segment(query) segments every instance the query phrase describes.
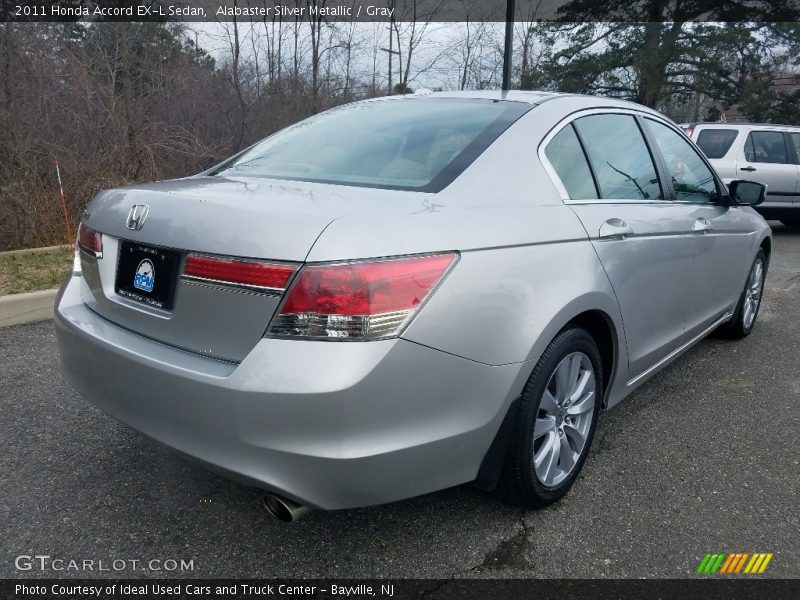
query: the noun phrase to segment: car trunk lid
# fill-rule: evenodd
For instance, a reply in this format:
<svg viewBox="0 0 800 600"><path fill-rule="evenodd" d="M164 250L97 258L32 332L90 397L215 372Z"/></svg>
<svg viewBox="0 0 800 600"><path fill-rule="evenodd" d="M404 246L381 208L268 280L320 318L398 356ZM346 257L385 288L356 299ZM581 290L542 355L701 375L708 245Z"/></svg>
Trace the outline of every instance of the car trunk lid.
<svg viewBox="0 0 800 600"><path fill-rule="evenodd" d="M84 251L80 252L84 278L83 299L93 311L114 323L159 342L218 359L237 362L242 360L261 338L280 301L284 285L250 286L236 284L210 272L199 272L203 277L188 277L186 260L191 256L234 261L234 266L259 267L265 264L291 270L298 268L325 227L340 214L355 207L335 190L276 182L199 177L101 192L88 208L83 223L102 234L102 258L95 257ZM144 223L128 223L133 206L147 206Z"/></svg>

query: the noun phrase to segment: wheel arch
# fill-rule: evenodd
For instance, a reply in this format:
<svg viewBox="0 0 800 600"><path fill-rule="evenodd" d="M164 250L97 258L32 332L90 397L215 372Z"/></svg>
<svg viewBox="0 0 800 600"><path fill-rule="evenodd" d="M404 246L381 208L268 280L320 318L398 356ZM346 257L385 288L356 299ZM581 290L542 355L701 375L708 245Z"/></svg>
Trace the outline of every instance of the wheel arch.
<svg viewBox="0 0 800 600"><path fill-rule="evenodd" d="M760 244L760 248L765 252L768 262L771 256L772 246L772 238L768 235L763 238Z"/></svg>
<svg viewBox="0 0 800 600"><path fill-rule="evenodd" d="M521 390L547 347L565 328L572 326L580 326L589 332L595 340L600 350L603 363L604 395L604 407L616 378L627 371L627 348L623 322L617 301L609 285L609 289L602 291L592 291L577 297L552 316L549 323L542 329L539 338L533 343L526 361L527 368L522 370L517 382L517 388Z"/></svg>
<svg viewBox="0 0 800 600"><path fill-rule="evenodd" d="M545 349L561 332L573 326L581 327L591 335L597 344L600 351L603 373L604 390L602 408L606 407L609 394L614 378L618 375L620 358L625 356L624 335L621 326L621 318L618 322L611 316L610 312L599 308L585 308L581 310L567 308L555 318L545 330L549 334L541 336L544 341L539 340L526 364L526 368L522 369L520 391L529 378ZM497 484L508 447L519 405L519 394L510 404L498 430L480 466L474 485L482 490L492 490ZM576 304L581 305L580 299L576 299Z"/></svg>
<svg viewBox="0 0 800 600"><path fill-rule="evenodd" d="M619 357L619 339L612 320L605 312L595 309L582 312L569 321L559 332L571 326L578 326L585 330L592 336L600 351L603 380L603 407L606 408L606 396L616 370Z"/></svg>

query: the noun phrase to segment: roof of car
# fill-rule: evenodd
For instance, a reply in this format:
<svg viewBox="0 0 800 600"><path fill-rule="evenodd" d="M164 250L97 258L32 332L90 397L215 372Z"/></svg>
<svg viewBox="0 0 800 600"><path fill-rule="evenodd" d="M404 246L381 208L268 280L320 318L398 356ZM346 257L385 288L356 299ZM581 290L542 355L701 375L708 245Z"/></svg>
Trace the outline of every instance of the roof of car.
<svg viewBox="0 0 800 600"><path fill-rule="evenodd" d="M724 128L741 127L772 127L791 128L796 129L800 128L800 125L794 125L775 123L737 122L699 122L697 123L688 123L680 125L683 127L692 127L692 128L701 126L706 127L708 126Z"/></svg>
<svg viewBox="0 0 800 600"><path fill-rule="evenodd" d="M526 102L532 104L538 104L543 100L563 96L569 96L573 94L538 91L523 91L513 90L509 91L493 90L458 91L432 92L425 90L420 90L411 95L417 97L422 96L452 98L471 98L480 99L503 100Z"/></svg>
<svg viewBox="0 0 800 600"><path fill-rule="evenodd" d="M528 103L535 106L556 99L577 101L589 105L594 105L607 107L612 106L617 106L633 108L644 111L660 114L654 109L626 100L602 96L556 92L511 90L507 91L495 90L449 91L434 92L423 89L412 94L387 96L372 99L367 101L378 100L393 100L405 98L455 98L501 100Z"/></svg>

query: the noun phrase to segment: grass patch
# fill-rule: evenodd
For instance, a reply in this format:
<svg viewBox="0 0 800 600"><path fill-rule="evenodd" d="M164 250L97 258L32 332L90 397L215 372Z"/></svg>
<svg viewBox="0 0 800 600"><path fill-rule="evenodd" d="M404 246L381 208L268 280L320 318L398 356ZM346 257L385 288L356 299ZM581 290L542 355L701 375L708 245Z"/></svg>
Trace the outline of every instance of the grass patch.
<svg viewBox="0 0 800 600"><path fill-rule="evenodd" d="M55 288L61 285L72 267L72 257L69 247L65 247L43 252L24 252L12 254L0 254L0 295L15 294Z"/></svg>

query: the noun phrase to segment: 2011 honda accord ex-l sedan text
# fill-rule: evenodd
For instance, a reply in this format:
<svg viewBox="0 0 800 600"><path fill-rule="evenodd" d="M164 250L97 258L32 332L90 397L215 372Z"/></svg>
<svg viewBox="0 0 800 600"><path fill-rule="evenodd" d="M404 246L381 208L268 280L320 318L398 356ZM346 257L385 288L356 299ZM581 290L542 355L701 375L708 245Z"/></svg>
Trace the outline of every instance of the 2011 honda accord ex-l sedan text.
<svg viewBox="0 0 800 600"><path fill-rule="evenodd" d="M765 197L762 184L735 180L726 188L698 150L673 123L651 110L626 102L574 95L493 92L415 95L359 102L330 110L279 132L211 170L192 177L101 192L88 207L78 232L78 257L57 301L56 320L61 357L67 381L99 408L158 441L242 481L268 490L267 507L288 521L307 507L335 509L389 502L469 482L495 489L522 506L540 507L559 499L575 480L587 456L600 410L614 405L690 346L719 326L740 339L753 330L771 251L771 230L751 207Z"/></svg>

